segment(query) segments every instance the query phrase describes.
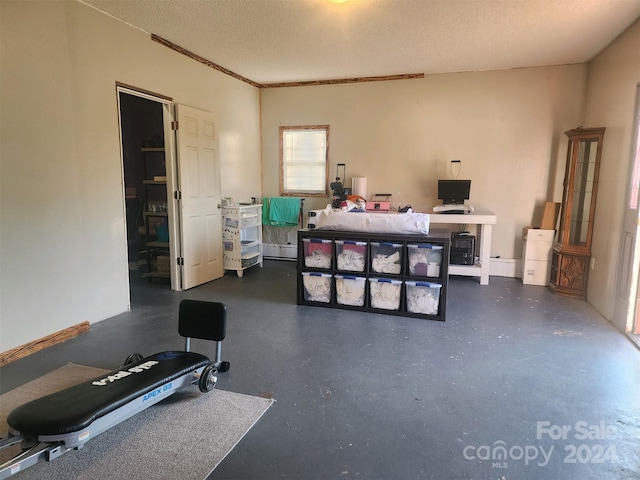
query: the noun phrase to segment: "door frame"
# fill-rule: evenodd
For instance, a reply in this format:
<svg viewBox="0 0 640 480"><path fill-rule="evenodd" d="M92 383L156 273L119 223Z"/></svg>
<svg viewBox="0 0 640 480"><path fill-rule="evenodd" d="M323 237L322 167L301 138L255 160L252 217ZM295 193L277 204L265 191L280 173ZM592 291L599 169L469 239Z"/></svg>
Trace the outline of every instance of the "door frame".
<svg viewBox="0 0 640 480"><path fill-rule="evenodd" d="M132 95L162 104L166 170L167 178L167 195L169 236L171 240L169 250L171 281L171 290L182 291L182 271L177 259L181 254L179 217L174 193L177 189L178 182L175 153L175 138L172 126L174 119L174 103L172 98L118 82L116 82L116 93L120 139L120 155L122 194L123 218L126 232L126 211L123 150L120 99L120 93Z"/></svg>
<svg viewBox="0 0 640 480"><path fill-rule="evenodd" d="M634 178L634 174L640 167L640 155L638 154L640 146L640 83L637 83L634 110L632 125L627 186L625 190L624 204L621 218L619 255L616 276L616 287L614 295L613 316L613 323L624 331L632 340L640 345L640 339L637 334L640 328L639 321L640 292L639 288L640 274L640 206L637 201L634 208L631 204L632 188L638 188L638 179Z"/></svg>

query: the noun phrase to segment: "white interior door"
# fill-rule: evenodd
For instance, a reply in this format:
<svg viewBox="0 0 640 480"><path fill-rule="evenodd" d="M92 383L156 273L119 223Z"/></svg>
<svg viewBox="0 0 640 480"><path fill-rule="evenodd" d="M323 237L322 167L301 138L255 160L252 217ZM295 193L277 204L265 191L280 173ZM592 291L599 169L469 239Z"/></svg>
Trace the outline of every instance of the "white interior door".
<svg viewBox="0 0 640 480"><path fill-rule="evenodd" d="M178 123L176 139L181 238L182 260L182 288L187 289L221 277L224 273L223 267L220 198L220 171L217 150L216 132L212 113L181 105L176 105L176 116Z"/></svg>
<svg viewBox="0 0 640 480"><path fill-rule="evenodd" d="M639 190L640 182L640 86L638 86L636 98L635 121L633 133L630 166L630 178L621 236L620 253L616 283L616 294L614 302L614 312L613 323L621 330L627 332L633 328L634 309L638 292L638 283L640 268L640 237L638 233L640 226L639 208L640 200Z"/></svg>

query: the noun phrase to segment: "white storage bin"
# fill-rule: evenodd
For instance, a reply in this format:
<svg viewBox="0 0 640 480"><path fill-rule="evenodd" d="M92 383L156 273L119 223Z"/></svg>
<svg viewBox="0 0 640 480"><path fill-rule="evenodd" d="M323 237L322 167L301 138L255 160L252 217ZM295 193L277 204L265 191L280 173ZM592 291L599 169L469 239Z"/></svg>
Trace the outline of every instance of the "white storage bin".
<svg viewBox="0 0 640 480"><path fill-rule="evenodd" d="M438 315L441 285L440 284L425 282L405 281L406 291L406 307L408 312L421 314Z"/></svg>
<svg viewBox="0 0 640 480"><path fill-rule="evenodd" d="M364 272L366 266L367 256L367 242L350 240L335 240L337 270L343 271L360 272Z"/></svg>
<svg viewBox="0 0 640 480"><path fill-rule="evenodd" d="M243 212L241 216L242 223L242 227L244 228L254 226L258 224L258 220L259 220L258 214L254 212L252 213L247 212Z"/></svg>
<svg viewBox="0 0 640 480"><path fill-rule="evenodd" d="M305 267L312 268L330 269L332 265L333 248L332 239L303 238L304 252L304 257Z"/></svg>
<svg viewBox="0 0 640 480"><path fill-rule="evenodd" d="M439 277L442 263L443 245L436 245L428 243L422 243L420 244L408 244L409 274L413 276L432 277Z"/></svg>
<svg viewBox="0 0 640 480"><path fill-rule="evenodd" d="M373 308L389 310L398 310L400 306L401 292L401 285L403 281L383 278L369 278L370 298L371 307Z"/></svg>
<svg viewBox="0 0 640 480"><path fill-rule="evenodd" d="M304 292L304 298L306 301L313 302L330 303L332 294L332 277L330 274L315 272L302 272Z"/></svg>
<svg viewBox="0 0 640 480"><path fill-rule="evenodd" d="M371 242L371 271L378 273L393 274L401 274L403 246L403 244L384 242Z"/></svg>
<svg viewBox="0 0 640 480"><path fill-rule="evenodd" d="M522 278L523 284L546 286L550 281L550 277L551 263L555 230L528 229L525 238L524 236L522 262L523 267Z"/></svg>
<svg viewBox="0 0 640 480"><path fill-rule="evenodd" d="M356 306L363 306L365 299L365 292L366 278L364 277L341 275L335 275L336 300L338 304Z"/></svg>

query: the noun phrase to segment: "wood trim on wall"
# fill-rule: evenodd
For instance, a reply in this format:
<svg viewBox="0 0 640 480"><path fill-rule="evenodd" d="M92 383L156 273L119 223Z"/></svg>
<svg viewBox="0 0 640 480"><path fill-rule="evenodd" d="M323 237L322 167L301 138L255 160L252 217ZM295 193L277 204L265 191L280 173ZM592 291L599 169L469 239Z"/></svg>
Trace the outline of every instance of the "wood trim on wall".
<svg viewBox="0 0 640 480"><path fill-rule="evenodd" d="M2 366L59 343L61 343L77 336L90 330L90 323L86 321L75 325L36 340L10 350L0 353L0 366Z"/></svg>
<svg viewBox="0 0 640 480"><path fill-rule="evenodd" d="M381 81L415 79L424 78L424 73L416 73L414 74L404 74L383 76L363 77L359 77L339 79L334 79L311 81L287 82L264 84L261 85L262 88L278 88L285 87L306 86L327 85L338 84L359 83Z"/></svg>
<svg viewBox="0 0 640 480"><path fill-rule="evenodd" d="M261 85L251 80L233 72L213 62L171 42L155 34L151 34L151 39L167 47L214 69L259 88L261 87Z"/></svg>
<svg viewBox="0 0 640 480"><path fill-rule="evenodd" d="M151 34L151 39L173 50L214 69L258 88L276 88L298 86L306 86L325 85L355 83L396 80L417 79L424 78L424 73L403 74L382 76L360 77L337 79L318 80L312 81L286 82L270 83L261 84L238 74L182 47L155 34Z"/></svg>

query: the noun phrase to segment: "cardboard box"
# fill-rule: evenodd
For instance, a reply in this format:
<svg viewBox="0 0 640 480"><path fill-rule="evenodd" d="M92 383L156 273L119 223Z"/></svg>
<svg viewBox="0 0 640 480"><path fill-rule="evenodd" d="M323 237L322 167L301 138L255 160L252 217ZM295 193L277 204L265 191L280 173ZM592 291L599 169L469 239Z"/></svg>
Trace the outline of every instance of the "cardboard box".
<svg viewBox="0 0 640 480"><path fill-rule="evenodd" d="M561 204L556 202L545 202L542 218L540 226L540 229L545 230L555 230L557 223Z"/></svg>
<svg viewBox="0 0 640 480"><path fill-rule="evenodd" d="M537 229L526 226L523 230L524 235L522 265L522 280L523 284L545 286L549 284L551 262L553 243L555 235L555 230L551 229Z"/></svg>
<svg viewBox="0 0 640 480"><path fill-rule="evenodd" d="M522 277L523 284L545 286L549 284L551 260L552 254L553 242L556 230L528 229L523 244L523 251L522 264L523 268Z"/></svg>
<svg viewBox="0 0 640 480"><path fill-rule="evenodd" d="M156 264L158 273L163 273L167 274L170 273L170 267L169 256L158 255L156 259L157 265Z"/></svg>
<svg viewBox="0 0 640 480"><path fill-rule="evenodd" d="M523 262L523 269L522 282L526 285L534 285L545 286L549 285L550 275L550 267L551 263L545 260L527 260Z"/></svg>
<svg viewBox="0 0 640 480"><path fill-rule="evenodd" d="M547 243L553 243L555 235L555 230L531 229L527 229L524 238L526 243L536 243L540 242Z"/></svg>

